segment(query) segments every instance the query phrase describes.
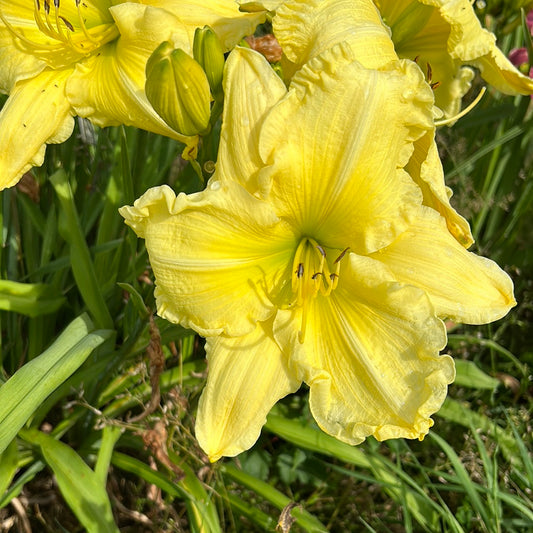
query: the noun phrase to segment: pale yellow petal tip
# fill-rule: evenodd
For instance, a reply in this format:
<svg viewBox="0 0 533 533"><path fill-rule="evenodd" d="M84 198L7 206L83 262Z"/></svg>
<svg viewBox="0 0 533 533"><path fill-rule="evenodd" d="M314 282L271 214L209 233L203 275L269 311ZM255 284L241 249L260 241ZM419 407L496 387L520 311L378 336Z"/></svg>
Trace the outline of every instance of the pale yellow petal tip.
<svg viewBox="0 0 533 533"><path fill-rule="evenodd" d="M125 219L125 223L133 229L139 238L144 238L146 225L152 220L160 216L167 216L173 213L176 197L174 191L167 185L151 188L135 201L133 206L124 206L118 209L121 216Z"/></svg>
<svg viewBox="0 0 533 533"><path fill-rule="evenodd" d="M440 409L447 395L448 387L455 379L456 372L453 359L447 355L442 355L439 357L440 367L433 372L426 378L421 405L417 409L413 422L405 421L406 425L399 426L392 425L388 425L377 428L372 434L377 440L382 441L394 438L402 438L423 440L435 422L430 417Z"/></svg>
<svg viewBox="0 0 533 533"><path fill-rule="evenodd" d="M435 422L430 417L440 409L447 395L448 387L455 379L455 367L453 359L447 355L440 355L437 360L437 368L425 378L424 385L420 395L415 395L389 423L379 423L373 424L369 421L365 422L353 422L344 424L337 421L332 424L328 422L328 426L317 420L318 425L325 432L348 444L357 445L363 442L367 437L372 436L379 441L401 438L422 440Z"/></svg>
<svg viewBox="0 0 533 533"><path fill-rule="evenodd" d="M197 424L195 432L198 444L207 456L211 464L214 463L225 457L234 457L251 448L255 443L259 437L259 432L250 439L246 438L243 443L239 440L231 441L229 434L223 435L218 435L215 429L207 436L204 431Z"/></svg>

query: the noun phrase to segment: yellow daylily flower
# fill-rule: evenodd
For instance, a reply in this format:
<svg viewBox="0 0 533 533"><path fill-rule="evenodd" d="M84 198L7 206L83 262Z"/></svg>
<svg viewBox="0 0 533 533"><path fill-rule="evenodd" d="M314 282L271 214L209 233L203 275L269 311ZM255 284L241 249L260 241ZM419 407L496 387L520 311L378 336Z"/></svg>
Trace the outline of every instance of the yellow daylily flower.
<svg viewBox="0 0 533 533"><path fill-rule="evenodd" d="M422 69L426 69L430 83L438 84L435 90L436 103L449 118L457 115L460 109L462 96L467 92L474 74L466 65L478 68L483 78L498 90L506 94L533 94L533 81L518 71L496 45L496 38L492 33L482 27L475 13L471 0L375 0L385 23L390 27L396 52L401 58L417 59Z"/></svg>
<svg viewBox="0 0 533 533"><path fill-rule="evenodd" d="M500 91L507 94L533 94L533 81L518 71L497 47L495 36L481 26L469 0L287 0L276 5L265 4L266 8L276 8L273 29L289 62L286 69L290 74L334 44L345 41L350 44L358 61L370 68L379 68L398 57L417 61L435 91L436 104L448 119L457 116L461 107L461 98L469 90L474 73L467 65L479 68L484 79Z"/></svg>
<svg viewBox="0 0 533 533"><path fill-rule="evenodd" d="M200 401L196 427L197 439L212 461L239 453L254 444L273 404L305 383L310 387L310 409L321 429L347 443L358 444L371 434L380 440L398 437L423 438L433 423L430 417L440 407L455 373L452 358L438 353L447 343L443 317L469 322L487 322L503 316L514 303L511 279L492 262L467 252L450 234L440 213L422 204L422 192L405 171L415 141L423 137L432 125L432 93L419 68L411 61L401 61L381 70L364 69L347 46L337 46L314 59L295 75L288 91L262 56L251 50L236 48L227 61L224 84L226 97L218 163L208 187L200 193L177 195L167 186L152 188L132 205L119 209L126 222L145 242L155 276L158 314L207 336L208 380Z"/></svg>
<svg viewBox="0 0 533 533"><path fill-rule="evenodd" d="M233 47L243 36L253 32L257 24L264 20L264 13L247 14L239 12L237 4L223 0L147 0L127 2L116 0L0 0L0 91L10 95L0 114L0 189L14 185L27 170L43 163L46 143L61 143L69 137L73 128L73 115L87 117L97 126L130 125L177 139L187 144L196 144L197 137L184 135L168 126L152 108L144 93L146 61L162 41L167 41L191 55L195 28L207 24L213 28L226 51Z"/></svg>

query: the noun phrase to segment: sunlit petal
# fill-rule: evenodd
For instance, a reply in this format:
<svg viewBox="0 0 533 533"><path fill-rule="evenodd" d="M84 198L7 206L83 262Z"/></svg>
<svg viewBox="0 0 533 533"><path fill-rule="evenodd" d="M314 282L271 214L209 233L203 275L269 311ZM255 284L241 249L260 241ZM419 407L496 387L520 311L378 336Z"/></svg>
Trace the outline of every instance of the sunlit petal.
<svg viewBox="0 0 533 533"><path fill-rule="evenodd" d="M32 55L24 53L14 46L13 36L11 32L4 26L0 24L0 92L8 94L17 81L34 77L44 70L47 64Z"/></svg>
<svg viewBox="0 0 533 533"><path fill-rule="evenodd" d="M46 144L64 142L72 133L74 122L70 112L70 105L65 95L65 82L70 72L46 70L34 78L18 82L14 87L0 114L0 189L12 186L17 183L21 176L33 166L39 166L43 163Z"/></svg>
<svg viewBox="0 0 533 533"><path fill-rule="evenodd" d="M210 26L218 36L225 50L230 50L246 35L253 34L257 25L265 21L265 12L261 11L250 13L241 12L237 2L225 0L211 0L207 1L201 0L143 0L145 4L162 8L178 17L188 29L191 43L194 36L195 27Z"/></svg>
<svg viewBox="0 0 533 533"><path fill-rule="evenodd" d="M373 257L386 265L400 282L416 285L426 291L435 307L436 313L441 317L447 317L459 322L478 324L494 321L505 315L516 303L513 296L513 285L509 276L492 261L468 252L450 235L443 218L433 211L425 209L406 232L396 239L390 246L377 252Z"/></svg>
<svg viewBox="0 0 533 533"><path fill-rule="evenodd" d="M375 0L385 23L390 27L396 52L400 57L416 60L422 69L427 75L429 83L435 84L435 102L445 113L449 117L456 115L461 108L461 99L470 88L474 73L467 65L478 67L484 79L500 91L509 94L531 94L533 90L533 81L519 72L496 46L495 35L482 28L469 0Z"/></svg>
<svg viewBox="0 0 533 533"><path fill-rule="evenodd" d="M520 73L497 47L495 35L482 28L469 0L459 0L452 2L448 0L424 0L429 4L438 7L443 17L452 26L448 43L448 49L451 55L463 62L480 68L483 78L489 83L502 92L510 94L531 94L533 90L533 80Z"/></svg>
<svg viewBox="0 0 533 533"><path fill-rule="evenodd" d="M350 57L350 51L345 47L337 47L310 62L292 81L288 96L277 105L268 116L261 132L260 152L265 162L272 164L261 173L260 180L270 201L276 204L278 214L296 222L303 234L312 234L320 242L330 242L330 246L343 248L347 246L360 253L373 251L387 244L406 227L409 210L420 202L420 191L400 168L407 163L412 151L412 142L432 126L432 95L416 65L410 62L398 63L397 67L382 71L365 69Z"/></svg>
<svg viewBox="0 0 533 533"><path fill-rule="evenodd" d="M452 192L450 188L445 185L444 174L434 137L434 131L430 131L415 142L413 154L406 168L412 178L420 188L423 194L423 203L440 213L446 221L447 227L454 237L466 248L470 247L474 242L468 222L451 206L450 199Z"/></svg>
<svg viewBox="0 0 533 533"><path fill-rule="evenodd" d="M221 140L216 169L217 178L223 180L228 179L236 181L253 193L257 190L256 175L263 164L258 152L260 126L265 115L287 92L282 80L276 75L263 56L251 50L237 47L230 55L226 64L224 83L225 100L221 136Z"/></svg>
<svg viewBox="0 0 533 533"><path fill-rule="evenodd" d="M371 0L354 1L350 0L289 0L277 9L273 24L275 34L288 58L299 67L338 43L347 42L352 49L357 60L368 68L379 68L397 59L389 33L382 23L377 9Z"/></svg>
<svg viewBox="0 0 533 533"><path fill-rule="evenodd" d="M305 342L299 343L297 332L302 313L285 311L278 313L274 328L279 345L291 346L290 370L310 386L310 405L312 414L324 431L350 444L358 444L371 434L379 440L393 438L423 438L433 423L430 416L439 409L447 393L447 385L454 380L454 365L451 357L437 355L447 342L443 322L435 317L433 309L425 293L420 289L394 282L386 268L371 259L350 254L350 259L341 275L338 288L329 298L317 297L309 312Z"/></svg>
<svg viewBox="0 0 533 533"><path fill-rule="evenodd" d="M265 320L273 314L274 306L271 301L282 288L279 284L288 277L290 282L291 258L295 248L294 236L275 214L270 205L255 198L239 185L228 181L224 183L214 182L203 192L191 195L180 194L177 198L169 187L164 186L151 189L137 201L134 206L121 208L120 212L139 237L144 238L156 280L155 294L159 314L169 320L194 329L205 336L224 332L230 335L242 335L252 330L257 320Z"/></svg>
<svg viewBox="0 0 533 533"><path fill-rule="evenodd" d="M207 384L200 399L195 431L199 444L208 455L211 461L216 461L222 456L233 456L251 447L258 438L269 411L278 400L299 388L300 382L291 375L287 367L287 354L280 349L273 339L271 321L264 323L259 323L254 331L243 337L230 338L223 336L208 338L206 348L209 363Z"/></svg>

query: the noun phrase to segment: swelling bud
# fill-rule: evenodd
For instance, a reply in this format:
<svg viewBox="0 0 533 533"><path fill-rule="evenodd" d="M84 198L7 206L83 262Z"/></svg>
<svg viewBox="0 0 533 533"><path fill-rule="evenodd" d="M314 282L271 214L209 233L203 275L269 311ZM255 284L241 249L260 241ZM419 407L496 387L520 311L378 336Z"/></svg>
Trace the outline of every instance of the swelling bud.
<svg viewBox="0 0 533 533"><path fill-rule="evenodd" d="M174 49L170 42L164 41L151 55L146 66L146 78L145 91L148 99L155 110L168 125L178 132L187 135L205 134L208 130L210 115L210 88L206 75L199 63L181 49Z"/></svg>
<svg viewBox="0 0 533 533"><path fill-rule="evenodd" d="M224 51L218 38L214 31L208 26L204 26L204 28L197 28L195 31L193 46L193 54L194 58L202 67L208 79L213 95L221 94L224 65Z"/></svg>

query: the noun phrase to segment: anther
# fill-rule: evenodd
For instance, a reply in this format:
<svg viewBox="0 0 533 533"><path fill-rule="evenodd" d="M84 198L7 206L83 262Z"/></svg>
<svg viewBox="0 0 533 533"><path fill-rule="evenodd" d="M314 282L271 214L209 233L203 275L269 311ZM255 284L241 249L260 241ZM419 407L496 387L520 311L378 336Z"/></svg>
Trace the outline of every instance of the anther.
<svg viewBox="0 0 533 533"><path fill-rule="evenodd" d="M430 64L429 62L426 64L427 68L427 72L426 77L429 83L432 79L432 69Z"/></svg>
<svg viewBox="0 0 533 533"><path fill-rule="evenodd" d="M62 16L59 16L59 18L66 26L71 32L73 32L75 31L74 28L70 22Z"/></svg>
<svg viewBox="0 0 533 533"><path fill-rule="evenodd" d="M299 263L298 266L297 270L294 272L296 273L298 278L299 278L303 277L304 271L304 267L303 263Z"/></svg>
<svg viewBox="0 0 533 533"><path fill-rule="evenodd" d="M48 0L44 0L44 9L46 14L48 15L50 11L50 5Z"/></svg>
<svg viewBox="0 0 533 533"><path fill-rule="evenodd" d="M349 248L350 247L346 247L335 260L334 263L335 264L342 260L346 253L348 252Z"/></svg>
<svg viewBox="0 0 533 533"><path fill-rule="evenodd" d="M320 244L316 244L316 247L324 258L326 257L326 254L324 250L321 246Z"/></svg>

